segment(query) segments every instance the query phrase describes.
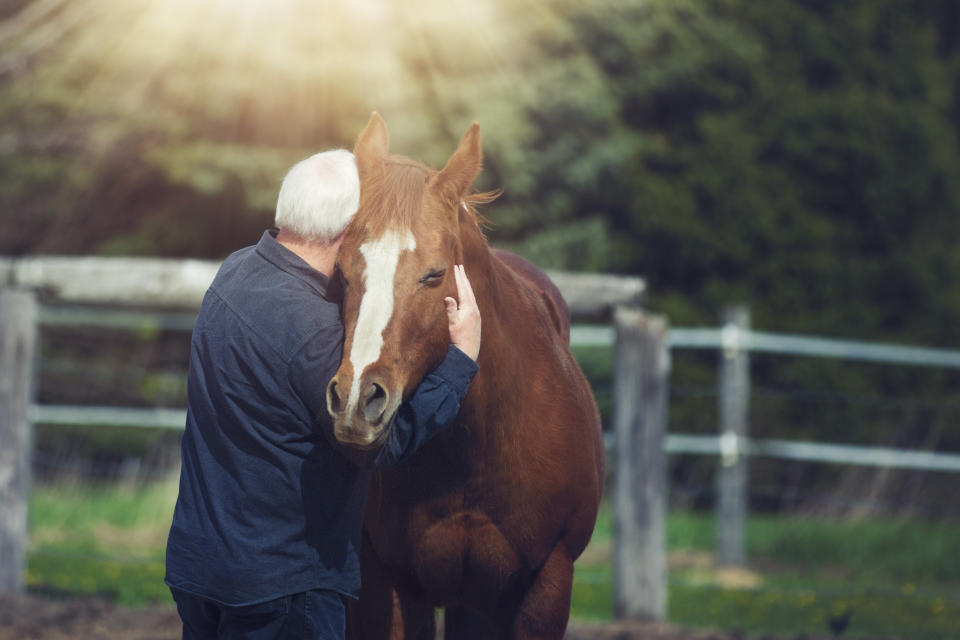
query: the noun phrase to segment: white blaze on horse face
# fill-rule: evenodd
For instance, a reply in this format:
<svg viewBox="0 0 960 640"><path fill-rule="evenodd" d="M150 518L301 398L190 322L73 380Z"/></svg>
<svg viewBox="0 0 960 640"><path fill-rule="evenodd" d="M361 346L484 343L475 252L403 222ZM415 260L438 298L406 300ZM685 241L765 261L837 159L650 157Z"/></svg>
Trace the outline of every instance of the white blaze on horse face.
<svg viewBox="0 0 960 640"><path fill-rule="evenodd" d="M403 251L414 251L417 242L410 230L401 231L389 230L378 239L366 242L359 249L365 260L364 281L365 291L361 301L350 354L354 375L345 412L351 416L359 400L361 376L365 368L379 359L383 343L383 333L392 317L394 304L394 279L400 256Z"/></svg>

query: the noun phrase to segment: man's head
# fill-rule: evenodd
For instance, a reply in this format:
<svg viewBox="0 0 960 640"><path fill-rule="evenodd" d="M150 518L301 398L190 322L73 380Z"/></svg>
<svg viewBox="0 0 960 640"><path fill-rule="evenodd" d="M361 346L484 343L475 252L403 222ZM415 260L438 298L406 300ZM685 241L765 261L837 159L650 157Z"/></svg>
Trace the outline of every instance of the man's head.
<svg viewBox="0 0 960 640"><path fill-rule="evenodd" d="M316 154L294 165L284 178L278 198L275 221L277 227L309 241L328 245L342 234L358 207L360 194L358 173L353 154L346 150L338 149Z"/></svg>

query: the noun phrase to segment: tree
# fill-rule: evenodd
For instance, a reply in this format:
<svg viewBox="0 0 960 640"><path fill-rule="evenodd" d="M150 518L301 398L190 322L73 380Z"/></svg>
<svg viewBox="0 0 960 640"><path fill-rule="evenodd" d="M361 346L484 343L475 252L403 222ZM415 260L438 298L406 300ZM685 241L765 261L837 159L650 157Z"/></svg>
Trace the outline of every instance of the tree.
<svg viewBox="0 0 960 640"><path fill-rule="evenodd" d="M600 78L585 82L554 82L555 98L529 114L540 126L541 165L533 173L539 202L558 202L555 225L576 225L599 211L614 250L605 251L603 268L642 273L651 280L654 301L678 323L715 321L716 310L733 299L750 302L760 327L949 343L959 308L949 292L958 263L960 191L958 187L958 55L954 3L911 8L895 1L838 3L834 2L655 1L559 5L561 12ZM564 35L544 42L545 58L582 61ZM552 231L535 231L521 246L531 250ZM577 96L584 87L609 89L605 95ZM559 253L554 258L575 265L579 256Z"/></svg>

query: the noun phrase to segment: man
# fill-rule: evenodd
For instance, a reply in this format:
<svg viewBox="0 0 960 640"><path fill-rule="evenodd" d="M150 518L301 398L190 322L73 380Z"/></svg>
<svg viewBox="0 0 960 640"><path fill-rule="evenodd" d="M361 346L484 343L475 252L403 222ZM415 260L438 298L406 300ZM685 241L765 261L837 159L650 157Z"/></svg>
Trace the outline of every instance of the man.
<svg viewBox="0 0 960 640"><path fill-rule="evenodd" d="M193 332L188 383L188 416L183 440L180 488L168 542L166 577L183 620L183 638L343 638L345 605L342 596L354 597L360 585L358 552L364 501L371 467L400 460L454 419L475 371L480 339L480 318L468 280L458 272L458 302L446 298L451 344L445 360L426 376L395 418L395 434L381 451L359 461L333 441L324 390L340 363L343 337L336 288L330 280L343 233L359 203L359 184L353 154L340 150L318 154L294 166L283 181L277 205L276 229L265 232L258 244L228 256L206 294Z"/></svg>

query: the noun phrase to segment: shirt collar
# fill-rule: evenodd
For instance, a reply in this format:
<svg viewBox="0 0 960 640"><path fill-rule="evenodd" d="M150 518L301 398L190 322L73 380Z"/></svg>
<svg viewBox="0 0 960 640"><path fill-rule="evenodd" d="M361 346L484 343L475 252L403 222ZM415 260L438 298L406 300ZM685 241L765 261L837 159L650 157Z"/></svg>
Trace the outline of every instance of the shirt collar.
<svg viewBox="0 0 960 640"><path fill-rule="evenodd" d="M277 267L304 282L316 291L319 295L332 302L340 302L336 291L337 287L332 286L329 276L315 269L295 253L278 242L276 238L278 233L278 229L272 228L265 231L256 247L257 253Z"/></svg>

